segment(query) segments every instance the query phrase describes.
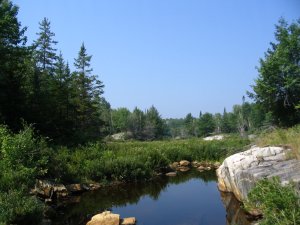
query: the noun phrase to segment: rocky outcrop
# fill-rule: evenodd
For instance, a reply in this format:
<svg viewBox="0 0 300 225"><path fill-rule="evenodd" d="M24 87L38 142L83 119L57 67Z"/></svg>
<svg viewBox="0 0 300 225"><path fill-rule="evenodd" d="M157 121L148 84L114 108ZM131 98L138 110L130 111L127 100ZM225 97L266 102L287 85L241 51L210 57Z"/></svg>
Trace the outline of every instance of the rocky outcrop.
<svg viewBox="0 0 300 225"><path fill-rule="evenodd" d="M125 225L133 225L136 223L136 219L133 217L128 218L120 219L120 215L118 214L111 213L110 211L106 211L92 217L91 219L86 225Z"/></svg>
<svg viewBox="0 0 300 225"><path fill-rule="evenodd" d="M240 202L246 199L249 192L255 185L257 181L265 178L269 178L274 176L278 176L283 184L285 184L291 181L295 182L299 189L300 183L300 161L295 159L289 159L290 152L291 150L284 147L264 147L262 148L254 146L250 149L240 153L235 154L225 159L221 166L217 170L218 182L218 186L221 191L232 192Z"/></svg>
<svg viewBox="0 0 300 225"><path fill-rule="evenodd" d="M58 184L48 180L37 180L33 192L34 193L48 199L62 198L68 196L68 191L66 187L62 184Z"/></svg>

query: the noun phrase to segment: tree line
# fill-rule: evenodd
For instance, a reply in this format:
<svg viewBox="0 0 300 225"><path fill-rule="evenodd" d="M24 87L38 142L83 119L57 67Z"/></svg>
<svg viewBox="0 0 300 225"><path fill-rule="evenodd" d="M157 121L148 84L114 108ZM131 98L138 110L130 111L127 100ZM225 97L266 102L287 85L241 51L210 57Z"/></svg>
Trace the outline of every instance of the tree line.
<svg viewBox="0 0 300 225"><path fill-rule="evenodd" d="M181 119L162 119L157 109L153 106L144 111L136 108L131 112L125 108L113 109L103 96L104 84L93 71L91 64L92 56L88 54L85 44L81 43L78 54L72 63L74 70L70 70L70 65L56 47L55 33L51 31L51 22L45 17L39 24L39 31L36 38L31 45L27 43L26 30L17 19L18 7L8 0L0 0L0 123L6 125L13 131L19 131L25 123L33 125L40 134L58 143L66 144L73 143L82 143L120 132L128 132L132 138L143 140L151 140L166 137L179 137L204 136L214 133L229 133L238 132L242 134L270 125L288 127L300 122L300 21L288 24L284 19L280 19L275 31L276 40L267 51L258 68L259 75L252 87L253 91L248 93L249 97L253 99L253 103L246 102L244 97L242 104L234 106L231 112L224 110L223 114L200 113L199 117L193 117L190 113Z"/></svg>
<svg viewBox="0 0 300 225"><path fill-rule="evenodd" d="M60 142L83 142L101 136L101 128L104 122L101 117L101 109L109 106L102 96L104 85L93 72L91 65L91 60L92 56L88 54L83 42L79 49L78 54L73 63L75 70L71 72L69 63L64 60L62 53L57 51L56 46L58 42L55 39L55 35L51 30L50 21L45 17L39 24L39 31L36 38L31 45L26 45L27 38L25 35L26 27L22 27L17 18L18 7L13 5L11 1L4 0L0 1L1 6L0 19L0 27L1 31L0 36L0 107L0 122L9 126L11 130L18 131L24 122L31 124L43 135Z"/></svg>
<svg viewBox="0 0 300 225"><path fill-rule="evenodd" d="M245 102L244 97L242 105L236 105L233 107L232 112L227 112L225 108L224 109L223 114L219 113L212 114L207 112L205 113L200 112L199 117L195 117L189 112L184 118L174 119L175 118L162 119L156 108L153 106L144 112L136 107L132 112L126 108L120 108L111 110L111 115L109 123L112 134L115 133L123 132L127 134L128 138L132 138L142 140L169 138L178 138L203 137L214 134L227 133L239 133L243 136L249 133L272 126L272 119L263 110L260 106L254 103Z"/></svg>

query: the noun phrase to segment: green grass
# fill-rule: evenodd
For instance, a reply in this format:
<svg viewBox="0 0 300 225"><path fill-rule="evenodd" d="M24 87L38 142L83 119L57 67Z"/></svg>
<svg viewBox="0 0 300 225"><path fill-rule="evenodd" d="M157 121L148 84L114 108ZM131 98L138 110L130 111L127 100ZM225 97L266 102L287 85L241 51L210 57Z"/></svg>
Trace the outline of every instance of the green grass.
<svg viewBox="0 0 300 225"><path fill-rule="evenodd" d="M300 125L298 125L288 129L283 129L279 128L271 132L265 132L260 135L256 142L257 146L276 145L281 145L286 146L292 149L294 157L296 157L300 160Z"/></svg>
<svg viewBox="0 0 300 225"><path fill-rule="evenodd" d="M125 142L112 142L105 144L97 143L73 149L61 148L57 150L56 154L53 154L51 165L56 165L52 168L48 170L53 172L52 176L58 178L64 182L89 182L94 181L98 182L117 181L131 181L149 179L162 168L167 167L170 163L184 159L190 161L194 160L203 161L221 161L226 157L238 151L241 151L245 145L250 144L247 140L239 138L238 136L232 136L220 141L203 141L202 139L172 140L144 142L133 141Z"/></svg>
<svg viewBox="0 0 300 225"><path fill-rule="evenodd" d="M259 225L295 225L300 224L300 200L292 184L284 186L280 184L279 178L276 177L270 180L262 180L257 183L255 188L251 190L248 196L248 201L245 203L246 209L250 210L253 209L259 209L263 213L263 217L262 221L260 221Z"/></svg>

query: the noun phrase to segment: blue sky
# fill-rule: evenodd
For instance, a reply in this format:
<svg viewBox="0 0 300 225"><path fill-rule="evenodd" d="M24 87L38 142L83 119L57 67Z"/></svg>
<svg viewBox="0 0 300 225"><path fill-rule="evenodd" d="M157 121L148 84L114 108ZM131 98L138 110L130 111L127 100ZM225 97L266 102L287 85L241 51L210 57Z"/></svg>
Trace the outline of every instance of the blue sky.
<svg viewBox="0 0 300 225"><path fill-rule="evenodd" d="M177 118L183 117L190 112L195 116L199 115L200 110L204 112L223 112L224 106L229 112L233 105L241 103L243 96L253 83L258 74L255 68L269 46L270 41L274 41L274 26L280 17L284 17L289 23L300 18L300 0L253 0L249 1L227 0L126 0L87 0L83 1L75 0L13 0L20 8L18 17L23 26L28 26L27 34L29 44L35 39L38 31L38 23L46 16L51 22L51 29L56 34L55 39L59 42L56 49L61 50L66 60L71 64L78 53L81 43L84 42L89 54L93 55L91 63L94 71L105 84L105 97L110 103L113 108L126 107L131 110L136 106L142 109L149 108L152 104L156 107L164 118L170 117Z"/></svg>

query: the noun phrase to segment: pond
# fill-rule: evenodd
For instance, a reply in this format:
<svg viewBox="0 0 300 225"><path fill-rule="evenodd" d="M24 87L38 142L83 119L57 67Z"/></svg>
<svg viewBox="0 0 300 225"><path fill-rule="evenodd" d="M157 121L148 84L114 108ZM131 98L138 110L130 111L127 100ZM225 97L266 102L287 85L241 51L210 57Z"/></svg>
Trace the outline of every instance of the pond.
<svg viewBox="0 0 300 225"><path fill-rule="evenodd" d="M52 215L53 219L53 224L60 225L72 225L85 224L91 216L105 210L110 210L114 213L120 214L122 218L127 217L136 217L139 225L210 225L235 224L246 225L250 224L244 212L239 206L239 202L235 200L231 194L220 193L217 188L215 171L200 172L196 170L180 173L174 177L159 177L153 180L147 182L128 184L121 184L105 188L92 192L88 192L81 195L72 197L67 204L58 205L55 211L55 216Z"/></svg>

